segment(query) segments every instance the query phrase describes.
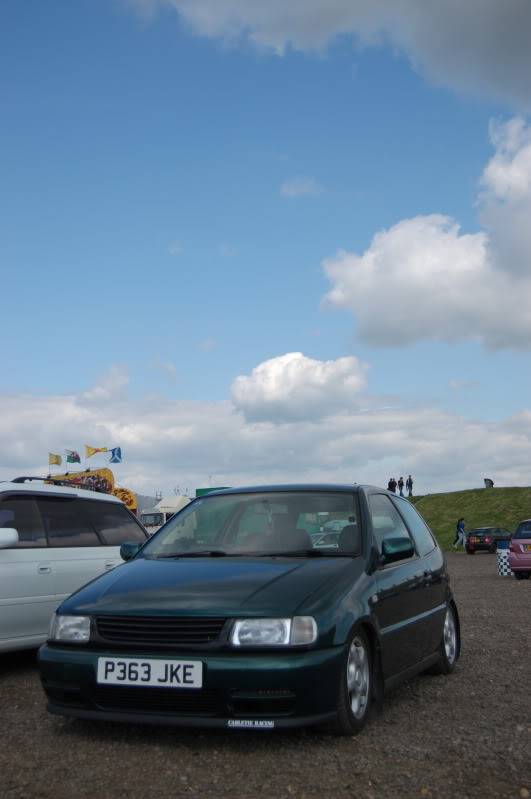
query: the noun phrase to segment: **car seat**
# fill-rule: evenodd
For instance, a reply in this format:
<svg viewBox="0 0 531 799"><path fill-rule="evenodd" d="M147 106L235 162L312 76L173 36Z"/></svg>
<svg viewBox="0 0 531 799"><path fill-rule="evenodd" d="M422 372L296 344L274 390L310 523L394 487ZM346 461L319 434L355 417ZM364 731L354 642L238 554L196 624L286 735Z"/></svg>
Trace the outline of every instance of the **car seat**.
<svg viewBox="0 0 531 799"><path fill-rule="evenodd" d="M340 551L345 551L351 553L360 554L361 550L361 535L359 527L354 524L349 524L344 527L338 539L338 547Z"/></svg>
<svg viewBox="0 0 531 799"><path fill-rule="evenodd" d="M273 551L283 552L305 550L312 549L312 544L310 536L305 530L298 528L278 527L271 536L268 543L268 547Z"/></svg>

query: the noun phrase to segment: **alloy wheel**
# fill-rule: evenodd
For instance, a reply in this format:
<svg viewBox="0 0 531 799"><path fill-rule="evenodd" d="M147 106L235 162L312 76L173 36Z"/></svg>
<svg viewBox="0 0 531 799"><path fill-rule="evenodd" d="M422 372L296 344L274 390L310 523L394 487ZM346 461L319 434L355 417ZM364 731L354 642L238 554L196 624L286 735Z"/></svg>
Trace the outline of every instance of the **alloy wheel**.
<svg viewBox="0 0 531 799"><path fill-rule="evenodd" d="M452 665L455 661L457 649L457 636L455 618L452 610L449 606L447 610L444 625L443 636L445 652L448 663Z"/></svg>
<svg viewBox="0 0 531 799"><path fill-rule="evenodd" d="M366 711L369 702L370 678L369 657L364 643L361 638L356 636L351 642L347 664L347 685L349 696L351 712L356 719L361 719Z"/></svg>

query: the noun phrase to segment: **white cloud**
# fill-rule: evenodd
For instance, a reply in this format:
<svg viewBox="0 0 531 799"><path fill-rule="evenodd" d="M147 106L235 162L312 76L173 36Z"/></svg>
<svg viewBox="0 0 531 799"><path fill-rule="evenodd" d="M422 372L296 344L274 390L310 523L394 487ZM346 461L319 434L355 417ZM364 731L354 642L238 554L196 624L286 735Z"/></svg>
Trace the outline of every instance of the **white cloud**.
<svg viewBox="0 0 531 799"><path fill-rule="evenodd" d="M362 414L349 398L364 391L364 372L356 358L322 362L292 353L258 365L246 378L234 381L234 401L208 402L184 402L157 396L131 399L120 393L97 397L93 391L57 396L0 395L0 479L9 479L19 474L47 474L47 452L71 448L81 450L84 443L123 447L124 462L114 467L117 481L142 493L168 492L176 485L191 487L214 484L238 485L271 482L357 481L385 485L391 473L413 473L417 492L482 486L483 477L491 476L499 486L529 483L529 452L531 445L531 409L498 423L476 422L429 406L409 408L396 403L390 411L370 404Z"/></svg>
<svg viewBox="0 0 531 799"><path fill-rule="evenodd" d="M264 361L252 371L251 375L236 377L232 387L232 397L236 408L244 413L248 420L266 420L270 421L317 418L335 413L340 409L355 409L357 405L357 395L366 386L365 366L352 356L330 361L318 361L305 356L298 351Z"/></svg>
<svg viewBox="0 0 531 799"><path fill-rule="evenodd" d="M436 214L407 219L375 235L368 249L360 255L343 251L323 262L324 269L333 286L325 299L329 304L351 310L354 314L359 335L374 346L399 346L422 339L447 341L476 340L491 348L530 348L531 343L531 131L519 118L493 128L492 137L496 151L483 172L479 202L484 231L473 234L461 233L458 223L449 217Z"/></svg>
<svg viewBox="0 0 531 799"><path fill-rule="evenodd" d="M221 243L218 248L218 252L221 257L226 258L232 258L238 254L238 250L233 246L229 244L225 243Z"/></svg>
<svg viewBox="0 0 531 799"><path fill-rule="evenodd" d="M235 41L244 38L281 56L289 47L301 50L321 50L339 36L350 36L355 45L370 46L390 45L406 54L414 66L436 82L454 88L488 93L526 108L531 107L531 49L528 44L531 27L531 3L526 0L393 0L252 0L128 0L144 13L153 13L157 8L170 7L198 34Z"/></svg>
<svg viewBox="0 0 531 799"><path fill-rule="evenodd" d="M168 377L174 380L177 376L177 367L172 361L159 359L155 363L155 367L164 374Z"/></svg>
<svg viewBox="0 0 531 799"><path fill-rule="evenodd" d="M183 247L181 242L177 240L173 242L168 246L168 254L172 256L180 256L183 252Z"/></svg>
<svg viewBox="0 0 531 799"><path fill-rule="evenodd" d="M316 196L322 193L323 189L314 178L308 177L295 177L286 181L281 185L280 192L282 196L289 198L294 198L302 196Z"/></svg>
<svg viewBox="0 0 531 799"><path fill-rule="evenodd" d="M89 390L83 393L82 397L84 401L89 402L100 403L124 396L129 382L128 368L124 365L113 365L105 374L101 376L96 384Z"/></svg>
<svg viewBox="0 0 531 799"><path fill-rule="evenodd" d="M218 344L218 341L212 337L208 337L198 342L198 348L206 352L210 352L217 348Z"/></svg>
<svg viewBox="0 0 531 799"><path fill-rule="evenodd" d="M449 382L449 386L452 390L457 392L466 391L473 389L479 388L480 384L479 381L474 380L462 379L451 379Z"/></svg>

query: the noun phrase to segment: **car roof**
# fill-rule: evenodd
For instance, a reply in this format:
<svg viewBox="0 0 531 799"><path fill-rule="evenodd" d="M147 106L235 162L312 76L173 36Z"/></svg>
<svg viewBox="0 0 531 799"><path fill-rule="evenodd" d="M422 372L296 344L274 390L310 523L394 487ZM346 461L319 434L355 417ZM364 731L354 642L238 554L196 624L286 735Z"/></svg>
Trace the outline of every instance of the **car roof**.
<svg viewBox="0 0 531 799"><path fill-rule="evenodd" d="M78 497L83 499L87 499L108 502L118 503L122 504L122 501L117 497L113 495L77 488L42 483L35 480L29 482L0 481L0 495L5 493L32 494L37 494L41 495L45 494Z"/></svg>
<svg viewBox="0 0 531 799"><path fill-rule="evenodd" d="M300 484L273 484L250 486L235 487L210 491L200 498L217 495L216 496L246 493L290 492L297 491L317 492L322 491L353 493L358 493L360 489L375 488L371 486L363 486L356 484L330 484L322 483L312 484L302 483ZM375 489L379 491L385 491L385 489Z"/></svg>

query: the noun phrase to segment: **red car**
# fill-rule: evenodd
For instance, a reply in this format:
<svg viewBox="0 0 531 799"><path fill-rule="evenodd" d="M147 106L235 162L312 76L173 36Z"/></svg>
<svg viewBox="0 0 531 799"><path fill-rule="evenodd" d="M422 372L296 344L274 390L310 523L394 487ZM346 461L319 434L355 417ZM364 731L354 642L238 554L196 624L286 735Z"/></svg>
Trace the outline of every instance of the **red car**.
<svg viewBox="0 0 531 799"><path fill-rule="evenodd" d="M523 521L519 524L510 544L508 558L510 567L517 579L529 579L531 572L531 519Z"/></svg>

